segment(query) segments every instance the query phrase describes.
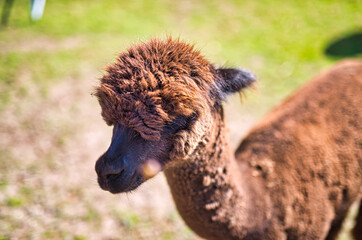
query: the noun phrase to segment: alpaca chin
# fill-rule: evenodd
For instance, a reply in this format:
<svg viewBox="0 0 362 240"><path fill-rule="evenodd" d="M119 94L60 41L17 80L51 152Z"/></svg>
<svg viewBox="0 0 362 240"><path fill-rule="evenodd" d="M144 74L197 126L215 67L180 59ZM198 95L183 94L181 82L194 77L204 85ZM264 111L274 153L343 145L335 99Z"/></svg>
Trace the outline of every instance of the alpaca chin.
<svg viewBox="0 0 362 240"><path fill-rule="evenodd" d="M162 170L162 166L161 166L160 162L155 159L151 159L153 158L146 160L146 162L141 166L141 170L140 171L142 175L146 180L151 178L155 176L156 174Z"/></svg>

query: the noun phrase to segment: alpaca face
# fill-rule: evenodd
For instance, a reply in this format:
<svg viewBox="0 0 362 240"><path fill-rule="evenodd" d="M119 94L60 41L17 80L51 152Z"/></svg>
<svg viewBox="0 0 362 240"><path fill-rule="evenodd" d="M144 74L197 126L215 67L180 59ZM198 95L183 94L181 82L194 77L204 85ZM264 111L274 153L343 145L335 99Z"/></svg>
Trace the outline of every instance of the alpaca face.
<svg viewBox="0 0 362 240"><path fill-rule="evenodd" d="M113 134L110 146L106 152L97 160L95 169L98 176L98 182L101 188L112 193L117 193L130 191L136 188L147 179L155 175L170 159L170 154L173 144L174 134L180 131L184 131L191 125L192 117L187 117L183 118L179 118L165 127L160 141L152 141L146 140L136 131L126 126L115 123L113 129ZM151 167L157 169L146 169Z"/></svg>

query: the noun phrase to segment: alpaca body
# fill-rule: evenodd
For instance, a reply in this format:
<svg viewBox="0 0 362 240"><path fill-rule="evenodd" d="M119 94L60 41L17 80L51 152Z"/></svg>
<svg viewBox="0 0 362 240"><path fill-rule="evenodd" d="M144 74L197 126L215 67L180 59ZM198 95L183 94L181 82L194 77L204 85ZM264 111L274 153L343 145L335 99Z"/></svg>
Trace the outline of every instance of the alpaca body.
<svg viewBox="0 0 362 240"><path fill-rule="evenodd" d="M204 59L191 45L170 39L163 41L155 39L130 48L127 52L120 54L116 62L108 66L96 92L101 107L104 120L114 128L110 148L97 160L96 170L100 187L113 193L127 192L136 188L151 176L143 174L151 163L158 162L164 171L178 210L185 221L197 234L208 239L241 239L250 240L263 239L294 240L335 239L351 203L361 200L362 158L362 62L358 60L345 61L319 75L267 115L243 140L235 153L231 148L224 120L222 103L228 94L238 92L252 85L255 80L253 75L241 69L217 68ZM361 211L354 232L356 239L361 239L362 224Z"/></svg>
<svg viewBox="0 0 362 240"><path fill-rule="evenodd" d="M181 165L166 169L165 173L178 209L181 215L192 229L207 239L317 239L334 238L351 204L361 198L362 132L362 63L358 61L345 61L318 76L266 116L261 122L254 127L241 143L234 156L231 152L221 116L215 117L215 127L210 135L216 137L197 149L190 160Z"/></svg>

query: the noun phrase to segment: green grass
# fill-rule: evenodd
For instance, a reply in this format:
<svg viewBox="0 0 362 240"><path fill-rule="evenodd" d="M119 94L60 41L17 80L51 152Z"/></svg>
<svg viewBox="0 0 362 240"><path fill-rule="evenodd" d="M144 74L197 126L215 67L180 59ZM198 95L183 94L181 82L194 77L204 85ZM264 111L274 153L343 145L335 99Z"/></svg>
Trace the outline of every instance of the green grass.
<svg viewBox="0 0 362 240"><path fill-rule="evenodd" d="M11 197L6 200L6 205L10 207L18 207L23 205L23 200L19 198L15 197Z"/></svg>
<svg viewBox="0 0 362 240"><path fill-rule="evenodd" d="M161 36L172 35L195 43L211 61L221 65L243 66L254 71L260 79L260 85L267 109L272 99L279 100L310 77L318 70L331 64L332 60L327 59L323 54L324 47L333 38L362 27L362 5L360 1L334 1L328 0L317 1L227 1L223 3L215 0L205 1L82 1L51 1L47 3L43 20L30 24L27 9L27 1L15 1L8 28L1 31L0 43L7 49L0 56L1 103L6 105L12 100L8 92L18 87L17 91L27 91L16 85L18 77L25 71L30 73L32 80L46 91L50 84L65 76L77 75L84 64L99 69L114 58L115 54L134 42L147 39L152 36ZM56 47L69 38L78 38L79 43L70 49ZM39 48L32 50L31 45L39 41L44 42L45 46L52 42L55 47L48 50ZM30 44L26 52L17 50Z"/></svg>
<svg viewBox="0 0 362 240"><path fill-rule="evenodd" d="M209 60L219 66L239 66L253 71L259 80L257 93L248 92L248 98L240 112L259 117L295 89L321 70L333 64L337 59L326 58L323 50L334 39L362 29L362 0L321 0L317 1L299 0L220 1L216 0L147 0L143 1L109 0L96 1L76 0L47 1L43 19L37 22L29 22L28 1L19 0L14 2L8 26L0 28L0 205L0 239L24 238L69 239L88 239L103 228L104 219L112 219L116 222L120 236L133 236L142 240L152 236L161 239L196 239L189 229L181 225L180 217L173 210L165 221L154 222L150 212L139 215L138 209L110 212L97 208L102 199L93 200L90 188L79 186L63 186L60 178L58 187L50 188L46 179L51 178L52 174L59 174L67 167L72 166L74 159L82 159L82 168L92 168L93 160L82 158L89 149L85 148L78 151L78 155L73 156L78 134L98 129L81 129L93 114L87 112L86 118L78 119L84 105L75 101L70 109L61 110L63 105L69 104L69 97L80 93L72 92L72 87L58 90L63 82L75 86L80 80L85 92L96 84L97 78L101 76L103 66L113 61L117 54L133 43L146 40L153 36L164 37L171 35L195 44ZM69 228L82 224L74 234ZM85 178L84 173L80 171L72 174ZM88 103L95 99L86 94ZM231 96L231 104L239 99ZM92 111L99 115L99 110L92 107ZM73 206L75 212L68 210L69 206ZM58 98L50 98L51 93ZM141 235L143 231L150 235Z"/></svg>

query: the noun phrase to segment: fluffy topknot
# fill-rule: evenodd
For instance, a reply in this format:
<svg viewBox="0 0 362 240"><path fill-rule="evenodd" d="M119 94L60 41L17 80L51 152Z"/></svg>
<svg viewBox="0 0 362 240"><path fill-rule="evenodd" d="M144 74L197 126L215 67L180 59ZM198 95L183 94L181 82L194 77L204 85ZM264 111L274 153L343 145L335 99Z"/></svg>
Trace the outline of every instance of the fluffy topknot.
<svg viewBox="0 0 362 240"><path fill-rule="evenodd" d="M112 124L116 122L126 125L140 133L145 140L159 140L165 126L179 116L189 116L193 114L200 115L205 107L210 104L209 94L214 83L214 67L197 51L190 45L170 38L164 41L156 39L130 47L127 52L120 54L115 63L106 67L106 74L100 79L100 86L96 88L96 94L102 109L102 115L107 124Z"/></svg>

